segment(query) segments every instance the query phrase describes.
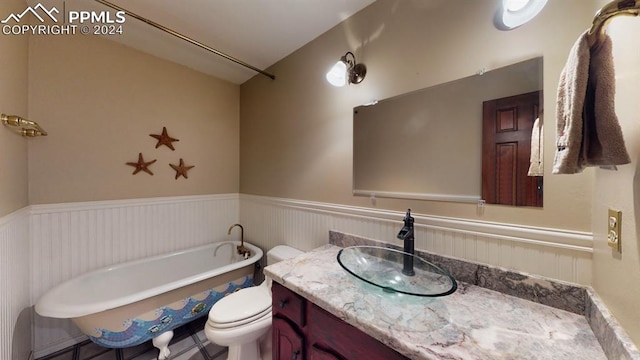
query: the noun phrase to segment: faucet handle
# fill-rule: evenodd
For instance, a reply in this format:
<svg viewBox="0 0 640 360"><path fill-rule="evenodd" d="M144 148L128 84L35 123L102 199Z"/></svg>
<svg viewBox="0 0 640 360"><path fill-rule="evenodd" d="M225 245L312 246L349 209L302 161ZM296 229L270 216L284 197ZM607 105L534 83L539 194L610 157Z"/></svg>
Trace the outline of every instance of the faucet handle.
<svg viewBox="0 0 640 360"><path fill-rule="evenodd" d="M404 223L403 227L400 231L397 236L398 239L403 240L403 241L408 239L409 238L413 238L413 233L414 219L411 215L411 211L412 210L408 209L404 218L403 219Z"/></svg>
<svg viewBox="0 0 640 360"><path fill-rule="evenodd" d="M251 251L243 245L238 245L236 248L239 255L243 256L244 259L246 259L251 256Z"/></svg>
<svg viewBox="0 0 640 360"><path fill-rule="evenodd" d="M414 221L414 219L411 215L411 209L407 209L407 211L403 220L406 226L412 225Z"/></svg>

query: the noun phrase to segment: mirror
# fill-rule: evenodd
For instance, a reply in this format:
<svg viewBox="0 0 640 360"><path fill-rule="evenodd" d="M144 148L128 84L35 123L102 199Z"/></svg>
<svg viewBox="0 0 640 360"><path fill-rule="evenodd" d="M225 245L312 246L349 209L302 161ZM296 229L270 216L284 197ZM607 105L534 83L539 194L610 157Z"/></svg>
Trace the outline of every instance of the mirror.
<svg viewBox="0 0 640 360"><path fill-rule="evenodd" d="M539 57L490 71L401 95L354 108L353 171L353 195L461 202L477 202L482 199L490 203L499 203L492 199L484 199L489 192L483 189L493 189L493 194L506 194L516 188L534 186L541 200L542 182L533 181L529 184L520 184L521 176L515 177L510 189L503 183L507 175L494 176L491 184L483 182L483 162L493 161L498 173L506 168L521 173L529 168L533 119L519 121L518 109L505 110L500 100L523 94L536 94L538 102L532 111L542 113L542 58ZM507 147L497 154L483 156L483 116L485 103L494 101L493 113L500 117L500 133L516 127L521 133L527 133L524 139L513 146L524 150L524 154L504 153ZM513 200L509 205L524 205Z"/></svg>

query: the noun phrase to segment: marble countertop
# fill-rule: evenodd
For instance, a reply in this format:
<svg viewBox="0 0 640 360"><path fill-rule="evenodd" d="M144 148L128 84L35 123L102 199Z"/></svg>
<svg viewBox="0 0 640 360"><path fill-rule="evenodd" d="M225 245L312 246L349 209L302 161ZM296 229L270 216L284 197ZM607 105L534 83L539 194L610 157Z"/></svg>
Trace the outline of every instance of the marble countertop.
<svg viewBox="0 0 640 360"><path fill-rule="evenodd" d="M274 280L411 359L512 359L595 360L607 358L584 316L501 293L477 286L459 282L458 290L454 294L439 298L424 298L385 293L369 287L347 273L341 268L336 259L340 247L327 245L291 259L265 267L265 274Z"/></svg>

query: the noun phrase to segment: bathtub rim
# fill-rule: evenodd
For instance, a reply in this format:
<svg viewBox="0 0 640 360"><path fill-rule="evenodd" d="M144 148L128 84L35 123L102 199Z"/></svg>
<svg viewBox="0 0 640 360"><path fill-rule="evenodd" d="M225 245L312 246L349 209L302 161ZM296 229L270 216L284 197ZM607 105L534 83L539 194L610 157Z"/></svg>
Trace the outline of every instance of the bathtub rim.
<svg viewBox="0 0 640 360"><path fill-rule="evenodd" d="M117 270L121 268L151 261L160 261L165 258L191 252L196 252L205 249L213 250L218 246L227 243L234 245L240 245L240 241L233 240L212 243L167 253L121 263L96 269L64 281L50 289L38 299L34 307L37 314L46 317L68 319L89 315L127 305L142 300L208 279L222 273L242 268L257 263L263 256L263 252L259 247L245 241L244 245L252 251L252 256L247 259L220 267L185 278L181 279L115 299L79 305L75 304L61 303L56 299L71 283L81 281L98 273ZM227 271L219 271L227 267Z"/></svg>

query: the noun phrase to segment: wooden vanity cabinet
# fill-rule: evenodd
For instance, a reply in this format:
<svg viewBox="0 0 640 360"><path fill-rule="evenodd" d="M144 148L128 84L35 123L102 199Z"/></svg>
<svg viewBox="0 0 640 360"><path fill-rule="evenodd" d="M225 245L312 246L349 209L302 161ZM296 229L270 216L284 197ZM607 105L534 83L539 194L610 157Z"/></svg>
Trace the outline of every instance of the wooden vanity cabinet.
<svg viewBox="0 0 640 360"><path fill-rule="evenodd" d="M375 360L393 360L408 359L375 339L324 310L274 281L272 286L273 298L273 360L309 359L314 360L354 360L358 359Z"/></svg>
<svg viewBox="0 0 640 360"><path fill-rule="evenodd" d="M293 292L273 281L272 288L272 337L273 341L272 346L272 355L273 360L279 359L294 360L299 360L306 359L305 349L304 332L306 321L305 316L307 303L305 299Z"/></svg>

